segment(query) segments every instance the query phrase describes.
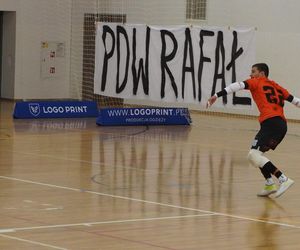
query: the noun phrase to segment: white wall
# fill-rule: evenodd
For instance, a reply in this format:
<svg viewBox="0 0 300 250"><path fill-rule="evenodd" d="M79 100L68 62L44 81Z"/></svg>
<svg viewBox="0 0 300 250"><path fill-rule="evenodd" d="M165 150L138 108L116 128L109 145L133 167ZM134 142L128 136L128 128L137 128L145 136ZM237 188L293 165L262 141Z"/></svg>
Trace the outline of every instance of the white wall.
<svg viewBox="0 0 300 250"><path fill-rule="evenodd" d="M59 98L69 98L69 68L71 25L71 0L28 0L24 1L20 0L20 13L17 25L17 34L19 34L17 56L18 62L20 67L19 69L20 77L16 83L15 94L15 98L29 99L42 98L48 98L52 99ZM66 46L65 54L66 62L65 66L63 70L64 72L61 76L47 79L41 77L40 71L41 69L41 41L65 42Z"/></svg>
<svg viewBox="0 0 300 250"><path fill-rule="evenodd" d="M18 7L19 3L19 0L0 0L0 10L3 11L16 11Z"/></svg>
<svg viewBox="0 0 300 250"><path fill-rule="evenodd" d="M127 23L143 23L155 25L159 25L161 24L165 25L184 24L185 22L185 10L186 6L185 1L181 0L127 0L123 2L126 7L128 12L127 19Z"/></svg>
<svg viewBox="0 0 300 250"><path fill-rule="evenodd" d="M300 77L299 63L300 53L300 17L299 13L300 7L300 1L296 0L228 0L224 1L220 0L208 0L208 25L235 26L251 26L257 28L257 40L256 44L257 48L257 62L265 62L269 64L270 68L270 77L281 84L296 96L300 96L300 86L298 82ZM288 118L296 119L300 119L300 110L295 110L294 106L288 103L286 106L286 114Z"/></svg>
<svg viewBox="0 0 300 250"><path fill-rule="evenodd" d="M69 92L70 84L69 76L70 52L71 18L71 0L17 0L12 0L8 1L0 0L0 10L5 10L16 11L16 44L15 67L15 81L13 99L46 99L69 98L70 94ZM65 63L62 75L58 77L46 79L42 78L40 73L41 69L41 41L61 41L66 43L66 48ZM2 81L2 87L6 88L7 83Z"/></svg>
<svg viewBox="0 0 300 250"><path fill-rule="evenodd" d="M126 15L126 22L129 23L166 24L182 24L185 20L185 1L179 0L163 0L165 1L157 0L72 0L72 45L70 78L71 80L71 88L70 95L74 98L80 98L81 96L82 75L83 39L83 21L85 13L97 13L109 15L109 14L113 15L122 14ZM90 80L93 85L93 76Z"/></svg>
<svg viewBox="0 0 300 250"><path fill-rule="evenodd" d="M257 27L256 38L256 54L257 62L266 62L270 67L270 77L281 84L296 96L300 97L300 88L298 82L300 78L299 62L300 54L300 17L299 13L300 7L300 0L218 0L207 0L207 21L198 24L206 24L210 26L236 26ZM287 117L291 119L300 119L300 111L287 102L285 112ZM258 111L255 107L253 110L239 111L241 110L213 109L213 110L222 112L237 113L252 115L257 115ZM170 3L169 13L172 9L174 12L173 16L177 16L179 21L185 22L184 17L178 11L174 4ZM188 105L193 109L204 109L195 105ZM157 12L158 20L165 20L159 17L160 13ZM184 9L184 4L180 6Z"/></svg>
<svg viewBox="0 0 300 250"><path fill-rule="evenodd" d="M25 0L0 0L0 10L16 11L16 50L14 99L67 98L74 96L71 92L75 89L80 96L80 86L82 78L82 24L80 24L84 12L97 13L127 14L127 23L136 23L159 24L164 25L185 23L185 1L181 0ZM300 70L298 70L298 60L300 53L300 1L296 0L207 0L207 20L204 24L215 26L253 26L257 28L257 61L269 63L271 72L270 77L282 84L293 94L300 97L300 88L298 88L298 80L300 76ZM40 75L40 43L45 40L52 41L66 41L66 57L65 74L61 77L50 79L42 79ZM292 105L287 104L286 115L290 118L300 119L300 110L295 110ZM72 7L80 9L75 17L71 26L71 17ZM70 76L70 67L72 73L77 71L77 75ZM71 59L69 53L71 46L73 50ZM75 35L71 39L71 34Z"/></svg>

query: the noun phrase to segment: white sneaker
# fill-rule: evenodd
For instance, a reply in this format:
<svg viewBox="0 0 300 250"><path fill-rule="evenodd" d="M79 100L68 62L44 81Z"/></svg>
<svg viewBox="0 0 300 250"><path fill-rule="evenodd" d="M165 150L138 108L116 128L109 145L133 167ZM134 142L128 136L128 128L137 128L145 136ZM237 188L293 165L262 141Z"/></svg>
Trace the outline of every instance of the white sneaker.
<svg viewBox="0 0 300 250"><path fill-rule="evenodd" d="M270 195L271 194L276 193L277 189L276 185L274 184L270 185L265 185L263 189L263 190L260 191L257 195L257 196L262 197L266 197Z"/></svg>
<svg viewBox="0 0 300 250"><path fill-rule="evenodd" d="M277 198L282 195L286 190L287 192L287 189L291 187L294 183L294 181L292 179L288 178L288 179L280 184L279 188L276 193L275 196Z"/></svg>

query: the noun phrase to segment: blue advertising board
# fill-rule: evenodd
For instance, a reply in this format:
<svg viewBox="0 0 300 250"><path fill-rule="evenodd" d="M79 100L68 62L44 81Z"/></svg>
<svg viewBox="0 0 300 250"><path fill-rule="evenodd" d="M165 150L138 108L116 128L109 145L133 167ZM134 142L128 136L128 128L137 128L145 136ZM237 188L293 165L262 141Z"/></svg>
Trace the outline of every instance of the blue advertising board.
<svg viewBox="0 0 300 250"><path fill-rule="evenodd" d="M115 125L190 125L191 121L189 112L187 108L156 108L149 108L106 108L100 109L98 117L96 121L97 125L102 125L106 126Z"/></svg>
<svg viewBox="0 0 300 250"><path fill-rule="evenodd" d="M13 117L17 119L40 118L67 118L88 117L98 117L98 112L97 103L93 101L47 101L43 102L28 101L24 102L16 102Z"/></svg>

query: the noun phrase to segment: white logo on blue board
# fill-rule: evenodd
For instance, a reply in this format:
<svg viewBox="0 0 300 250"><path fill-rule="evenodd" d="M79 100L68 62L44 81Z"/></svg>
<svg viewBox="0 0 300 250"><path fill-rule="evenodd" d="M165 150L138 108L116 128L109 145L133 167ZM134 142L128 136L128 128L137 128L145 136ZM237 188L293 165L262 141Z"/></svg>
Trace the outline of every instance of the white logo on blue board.
<svg viewBox="0 0 300 250"><path fill-rule="evenodd" d="M29 105L29 109L30 113L34 116L38 116L40 113L40 107L38 103L30 103Z"/></svg>

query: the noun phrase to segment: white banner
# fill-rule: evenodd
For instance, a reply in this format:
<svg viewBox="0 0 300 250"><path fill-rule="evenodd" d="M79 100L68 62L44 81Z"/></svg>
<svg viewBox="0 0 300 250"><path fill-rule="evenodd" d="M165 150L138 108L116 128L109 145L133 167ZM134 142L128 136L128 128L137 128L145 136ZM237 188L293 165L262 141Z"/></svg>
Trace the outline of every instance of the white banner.
<svg viewBox="0 0 300 250"><path fill-rule="evenodd" d="M237 81L243 81L249 77L251 66L255 61L255 34L254 29L241 29L190 27L183 26L163 27L140 25L128 25L113 23L97 23L94 86L95 94L121 98L151 100L151 101L189 103L205 105L208 98L231 83ZM252 106L248 91L242 91L232 95L223 97L223 101L217 102L215 106Z"/></svg>

